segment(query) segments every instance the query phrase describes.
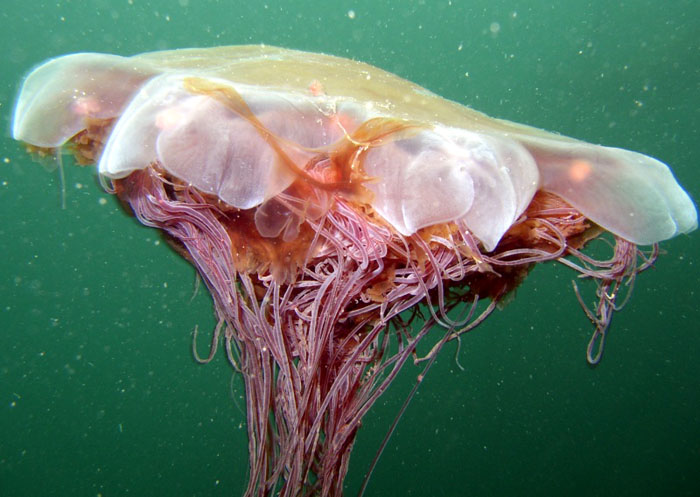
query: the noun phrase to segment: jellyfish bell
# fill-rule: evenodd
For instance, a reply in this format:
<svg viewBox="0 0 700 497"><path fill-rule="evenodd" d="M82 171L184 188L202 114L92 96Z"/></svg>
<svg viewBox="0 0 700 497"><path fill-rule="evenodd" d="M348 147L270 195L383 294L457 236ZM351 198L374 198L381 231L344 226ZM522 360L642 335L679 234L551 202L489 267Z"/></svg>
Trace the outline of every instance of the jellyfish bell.
<svg viewBox="0 0 700 497"><path fill-rule="evenodd" d="M598 362L619 289L655 260L656 243L697 228L697 214L693 203L664 163L638 153L595 145L483 115L370 65L341 58L263 46L241 46L156 52L129 57L78 53L49 61L28 74L18 98L13 121L13 137L41 150L70 146L80 163L97 163L99 174L110 181L110 188L143 224L160 229L172 245L197 268L211 292L219 324L214 332L209 360L222 340L232 365L242 374L246 386L250 475L246 495L341 495L351 450L361 419L410 357L429 365L444 343L477 326L523 279L536 263L556 259L597 284L598 304L585 311L596 327L586 354L590 363ZM582 252L587 243L606 232L616 247L610 260L596 260ZM416 346L433 329L440 337L426 355L418 357ZM636 245L653 245L646 253Z"/></svg>
<svg viewBox="0 0 700 497"><path fill-rule="evenodd" d="M667 166L651 158L619 149L596 146L528 127L494 119L437 96L420 87L369 65L328 56L260 46L152 52L128 58L101 54L75 54L55 59L38 67L26 79L15 109L13 137L38 147L59 147L84 129L86 118L110 120L120 116L99 163L99 173L115 179L145 167L157 155L167 171L239 208L250 208L277 194L291 184L294 175L276 165L278 156L251 122L234 108L241 103L264 128L297 151L330 146L363 122L375 117L426 123L425 136L412 138L427 145L404 167L396 167L393 179L413 184L433 185L445 176L434 174L438 162L444 174L454 174L467 193L459 206L446 205L437 194L431 205L440 205L432 218L412 200L390 193L376 201L379 210L405 236L424 226L459 218L468 203L492 214L491 206L497 209L501 229L481 239L491 248L539 188L555 193L601 226L635 243L650 244L687 231L697 223L694 205L675 181ZM460 176L456 157L471 164L470 153L479 153L475 140L492 140L481 148L490 154L511 153L514 167L491 167L481 177L475 203L466 184L477 169ZM392 140L394 147L373 147L366 168L382 168L383 158L410 146L410 140ZM591 165L584 189L570 172L580 171L583 164ZM211 89L187 88L186 79L210 83ZM430 157L431 143L444 147L442 156ZM487 186L504 182L510 186L493 194ZM471 215L472 230L484 216ZM245 169L245 174L230 182L228 177ZM450 187L427 188L436 194ZM235 103L227 93L235 93L241 101ZM451 156L453 164L444 164L444 156ZM503 158L494 158L493 164L503 165ZM535 157L538 171L530 164Z"/></svg>

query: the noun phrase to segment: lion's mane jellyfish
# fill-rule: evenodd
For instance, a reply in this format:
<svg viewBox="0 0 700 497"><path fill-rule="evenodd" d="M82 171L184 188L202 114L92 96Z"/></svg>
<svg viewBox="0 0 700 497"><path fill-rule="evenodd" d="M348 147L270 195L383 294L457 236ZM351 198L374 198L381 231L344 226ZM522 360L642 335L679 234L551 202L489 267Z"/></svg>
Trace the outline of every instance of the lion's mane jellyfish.
<svg viewBox="0 0 700 497"><path fill-rule="evenodd" d="M250 478L245 495L341 495L352 447L363 416L389 385L406 360L429 364L444 344L478 325L515 289L537 262L558 261L597 285L597 304L584 310L595 328L587 352L588 362L598 363L619 292L655 260L658 242L697 228L694 204L664 163L635 152L593 145L521 125L490 118L372 66L340 58L262 46L243 46L148 53L131 57L84 53L49 60L27 76L17 101L12 134L37 153L69 145L80 164L97 163L99 174L142 224L158 228L177 251L197 268L213 297L217 320L208 361L222 342L232 366L241 373L246 385ZM610 258L600 261L583 252L584 245L604 233L612 248ZM418 355L417 343L429 333L437 334L432 347Z"/></svg>

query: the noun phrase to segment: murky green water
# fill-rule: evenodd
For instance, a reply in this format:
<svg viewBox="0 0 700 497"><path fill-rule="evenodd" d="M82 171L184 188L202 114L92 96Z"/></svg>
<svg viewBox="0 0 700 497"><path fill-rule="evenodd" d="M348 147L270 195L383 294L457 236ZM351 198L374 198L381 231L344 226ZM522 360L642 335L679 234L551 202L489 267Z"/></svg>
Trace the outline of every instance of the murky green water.
<svg viewBox="0 0 700 497"><path fill-rule="evenodd" d="M362 59L411 79L440 94L499 117L524 122L591 141L640 151L668 162L693 198L700 199L699 3L694 1L560 2L429 1L409 2L249 2L108 0L35 2L5 0L0 19L3 70L0 74L0 113L3 125L0 174L0 496L65 496L240 495L246 481L247 457L243 390L222 356L208 366L195 365L190 354L190 330L196 325L213 326L210 301L202 291L193 300L194 271L160 241L156 233L138 225L97 185L92 169L67 168L67 209L61 210L57 174L31 162L8 136L14 95L24 72L48 57L76 51L106 51L125 55L157 49L262 42ZM440 495L697 495L700 488L700 336L699 332L700 233L663 244L666 255L638 279L631 304L615 318L603 364L591 370L584 361L590 328L571 291L571 273L557 266L539 267L519 290L516 300L463 340L457 368L454 345L444 351L403 418L369 484L367 496ZM347 478L347 495L354 495L379 443L419 370L410 366L364 421Z"/></svg>

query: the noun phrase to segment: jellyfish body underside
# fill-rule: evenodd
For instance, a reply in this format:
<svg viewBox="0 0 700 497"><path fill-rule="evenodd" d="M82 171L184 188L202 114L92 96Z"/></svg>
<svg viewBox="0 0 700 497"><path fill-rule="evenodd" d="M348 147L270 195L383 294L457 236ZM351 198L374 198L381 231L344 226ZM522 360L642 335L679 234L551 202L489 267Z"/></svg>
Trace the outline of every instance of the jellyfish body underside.
<svg viewBox="0 0 700 497"><path fill-rule="evenodd" d="M482 115L373 66L334 57L261 46L152 52L128 58L100 54L75 54L46 62L27 77L18 100L13 125L13 137L40 149L70 146L81 163L97 162L99 171L142 223L161 229L174 247L195 265L210 289L220 324L214 333L212 355L221 333L231 362L242 372L247 392L251 474L247 495L339 494L360 420L411 354L417 362L430 359L443 343L476 326L520 283L535 263L557 259L599 283L597 308L586 312L597 327L587 353L591 363L598 360L618 289L654 260L636 248L694 230L698 222L694 205L663 163L635 152L598 146ZM586 243L606 231L614 236L615 252L609 261L594 261L580 252ZM415 356L417 343L433 328L445 330L444 338L424 357Z"/></svg>

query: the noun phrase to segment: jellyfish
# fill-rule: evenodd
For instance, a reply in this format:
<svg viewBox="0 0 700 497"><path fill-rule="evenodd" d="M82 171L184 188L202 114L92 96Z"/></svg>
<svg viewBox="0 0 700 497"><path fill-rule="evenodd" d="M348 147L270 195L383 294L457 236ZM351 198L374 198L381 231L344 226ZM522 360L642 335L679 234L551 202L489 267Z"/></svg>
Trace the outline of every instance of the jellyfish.
<svg viewBox="0 0 700 497"><path fill-rule="evenodd" d="M597 301L591 309L574 289L594 330L586 352L589 363L599 362L618 296L658 255L657 243L697 228L696 207L664 163L640 153L597 145L486 116L371 65L332 56L265 46L233 46L147 53L130 57L91 53L70 54L41 64L26 77L15 105L12 134L36 155L71 150L79 165L96 164L99 177L142 224L159 229L170 245L196 268L212 296L217 323L206 358L197 354L195 330L192 353L199 362L211 361L220 345L246 385L249 476L245 496L341 495L351 453L362 419L408 360L423 366L421 378L444 345L476 327L509 297L536 264L552 260L567 266L581 278L595 282ZM601 237L611 245L609 259L597 259L585 252L588 244ZM416 348L430 334L430 348Z"/></svg>

